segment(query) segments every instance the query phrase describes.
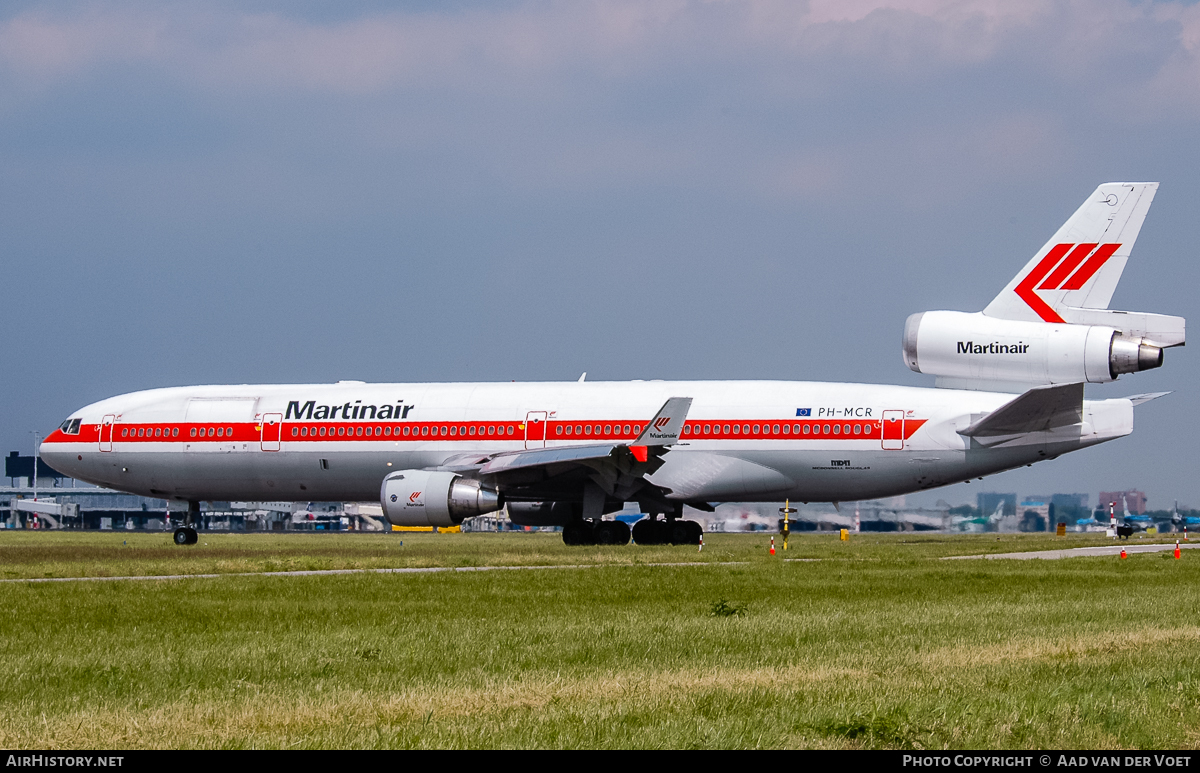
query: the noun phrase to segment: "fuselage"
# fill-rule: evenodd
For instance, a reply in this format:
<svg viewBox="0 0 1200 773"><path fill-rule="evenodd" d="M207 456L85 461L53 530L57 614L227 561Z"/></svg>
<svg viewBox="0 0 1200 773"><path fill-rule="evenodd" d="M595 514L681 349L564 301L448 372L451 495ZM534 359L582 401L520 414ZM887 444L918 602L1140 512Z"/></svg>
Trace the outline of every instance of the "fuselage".
<svg viewBox="0 0 1200 773"><path fill-rule="evenodd" d="M395 470L432 468L464 455L619 441L632 442L663 401L676 395L694 398L680 441L665 455L665 464L648 479L678 501L844 501L889 496L948 484L1039 461L1130 433L1133 407L1129 400L1085 401L1083 423L1051 432L1030 433L986 448L956 432L1013 398L1010 394L858 384L765 381L631 382L262 385L178 387L142 391L102 400L76 412L40 446L43 458L57 470L78 479L147 496L181 500L368 501L378 499L382 478Z"/></svg>

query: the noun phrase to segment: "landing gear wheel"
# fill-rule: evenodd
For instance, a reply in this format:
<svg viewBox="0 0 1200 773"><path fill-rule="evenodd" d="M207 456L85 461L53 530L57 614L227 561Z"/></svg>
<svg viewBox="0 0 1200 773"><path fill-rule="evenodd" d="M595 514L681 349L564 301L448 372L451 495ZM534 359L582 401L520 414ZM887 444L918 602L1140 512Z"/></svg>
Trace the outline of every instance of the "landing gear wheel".
<svg viewBox="0 0 1200 773"><path fill-rule="evenodd" d="M686 521L685 523L689 524L691 532L691 539L688 544L700 545L703 535L703 528L698 522L690 521Z"/></svg>
<svg viewBox="0 0 1200 773"><path fill-rule="evenodd" d="M188 527L182 527L176 529L173 534L173 540L176 545L192 545L198 543L198 535L195 530Z"/></svg>
<svg viewBox="0 0 1200 773"><path fill-rule="evenodd" d="M564 544L571 546L578 546L595 544L596 540L595 530L592 523L588 521L581 520L571 522L565 525L562 532Z"/></svg>
<svg viewBox="0 0 1200 773"><path fill-rule="evenodd" d="M676 545L696 544L699 540L693 540L692 536L693 532L689 521L677 520L669 525L670 543Z"/></svg>
<svg viewBox="0 0 1200 773"><path fill-rule="evenodd" d="M632 533L632 537L634 542L640 545L656 545L664 543L663 534L664 523L652 518L646 518L639 521L633 526Z"/></svg>
<svg viewBox="0 0 1200 773"><path fill-rule="evenodd" d="M598 545L623 545L628 544L630 537L629 527L623 521L600 521L595 526L595 540Z"/></svg>

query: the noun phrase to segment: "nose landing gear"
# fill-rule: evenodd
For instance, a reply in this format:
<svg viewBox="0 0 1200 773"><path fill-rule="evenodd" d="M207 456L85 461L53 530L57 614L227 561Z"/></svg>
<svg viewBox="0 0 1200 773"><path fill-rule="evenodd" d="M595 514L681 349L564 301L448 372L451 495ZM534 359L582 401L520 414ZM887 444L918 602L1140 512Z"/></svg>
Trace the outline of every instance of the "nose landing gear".
<svg viewBox="0 0 1200 773"><path fill-rule="evenodd" d="M198 532L189 525L200 522L199 509L199 501L189 501L188 506L188 510L184 518L183 525L175 530L173 534L173 540L176 545L193 545L198 543Z"/></svg>

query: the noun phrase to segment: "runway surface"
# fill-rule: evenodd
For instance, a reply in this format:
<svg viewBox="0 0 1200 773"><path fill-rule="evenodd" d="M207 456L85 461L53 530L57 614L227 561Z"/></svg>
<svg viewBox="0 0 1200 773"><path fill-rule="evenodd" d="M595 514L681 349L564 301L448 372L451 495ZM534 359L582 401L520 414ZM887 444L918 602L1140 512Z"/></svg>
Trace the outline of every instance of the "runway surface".
<svg viewBox="0 0 1200 773"><path fill-rule="evenodd" d="M1059 550L1019 552L946 557L942 560L977 559L1015 559L1019 560L1042 559L1049 560L1078 557L1118 556L1123 547L1128 554L1174 551L1175 543L1142 545L1119 542L1109 545ZM1200 548L1200 544L1188 544L1180 543L1180 549Z"/></svg>

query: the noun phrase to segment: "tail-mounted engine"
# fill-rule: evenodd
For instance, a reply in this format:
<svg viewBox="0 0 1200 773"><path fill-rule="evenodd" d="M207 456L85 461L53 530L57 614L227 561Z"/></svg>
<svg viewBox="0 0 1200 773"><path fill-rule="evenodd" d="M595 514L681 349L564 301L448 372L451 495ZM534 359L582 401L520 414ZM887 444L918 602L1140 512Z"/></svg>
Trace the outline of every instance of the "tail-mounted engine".
<svg viewBox="0 0 1200 773"><path fill-rule="evenodd" d="M459 524L466 518L480 515L500 509L503 503L501 495L497 492L483 487L480 482L450 472L417 470L402 470L388 475L383 482L381 492L382 507L389 522L398 526L428 526L447 527Z"/></svg>
<svg viewBox="0 0 1200 773"><path fill-rule="evenodd" d="M1105 325L1055 324L994 318L980 313L934 311L911 315L904 326L903 354L906 365L915 372L938 375L937 386L954 388L1001 388L1005 385L1020 386L1083 382L1100 383L1114 381L1119 375L1160 367L1163 363L1163 348L1183 341L1152 339Z"/></svg>

